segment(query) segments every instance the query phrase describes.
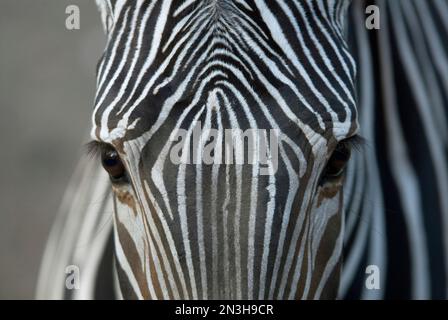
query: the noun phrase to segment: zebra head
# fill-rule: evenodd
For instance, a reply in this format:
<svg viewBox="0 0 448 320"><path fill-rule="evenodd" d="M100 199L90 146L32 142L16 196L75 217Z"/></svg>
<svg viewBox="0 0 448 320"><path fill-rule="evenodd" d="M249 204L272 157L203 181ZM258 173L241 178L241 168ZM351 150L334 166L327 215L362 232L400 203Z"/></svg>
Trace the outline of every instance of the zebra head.
<svg viewBox="0 0 448 320"><path fill-rule="evenodd" d="M115 251L121 290L125 298L174 299L272 299L329 298L335 296L338 288L343 228L343 194L344 168L349 158L351 144L358 130L354 93L355 66L344 39L344 24L349 0L248 1L244 0L151 1L99 0L99 5L109 42L97 69L97 92L93 117L92 136L101 152L103 165L111 177L115 201ZM256 141L254 150L264 149L266 156L249 163L250 141ZM237 137L244 138L229 157L226 137L235 142ZM183 140L180 155L181 162L173 161L173 149ZM212 163L200 158L211 147Z"/></svg>

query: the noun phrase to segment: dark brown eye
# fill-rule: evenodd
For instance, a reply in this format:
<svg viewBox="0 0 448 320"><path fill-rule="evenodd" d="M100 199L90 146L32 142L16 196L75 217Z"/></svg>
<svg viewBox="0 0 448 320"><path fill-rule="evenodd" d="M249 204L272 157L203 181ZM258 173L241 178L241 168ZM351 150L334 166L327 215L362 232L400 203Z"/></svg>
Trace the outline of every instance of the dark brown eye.
<svg viewBox="0 0 448 320"><path fill-rule="evenodd" d="M335 180L343 176L348 162L350 158L351 154L351 148L346 141L341 141L337 146L334 151L327 163L326 167L323 173L323 181Z"/></svg>
<svg viewBox="0 0 448 320"><path fill-rule="evenodd" d="M123 182L126 178L126 171L124 165L119 156L117 151L111 147L108 147L103 150L101 154L101 158L102 164L104 168L108 173L113 183L114 182Z"/></svg>

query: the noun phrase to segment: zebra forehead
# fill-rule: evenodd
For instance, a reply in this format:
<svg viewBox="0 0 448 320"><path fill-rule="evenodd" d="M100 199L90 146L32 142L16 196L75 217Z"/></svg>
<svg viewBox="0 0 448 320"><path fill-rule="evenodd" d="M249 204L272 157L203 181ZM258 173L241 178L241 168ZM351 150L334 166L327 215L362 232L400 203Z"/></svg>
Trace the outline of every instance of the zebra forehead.
<svg viewBox="0 0 448 320"><path fill-rule="evenodd" d="M170 0L95 0L98 8L100 12L105 32L108 33L112 30L115 24L123 14L129 6L135 5L137 3L145 3L151 5L155 5L156 1L162 7L168 7L172 18L190 10L201 9L208 9L203 12L212 18L229 17L236 13L247 12L252 12L255 10L259 10L265 7L272 7L272 4L279 5L283 5L283 8L292 6L298 6L311 5L309 13L313 15L317 15L326 19L331 28L335 28L339 29L343 28L345 17L352 0L304 0L288 1L236 0L186 0L184 1ZM277 13L277 9L272 11Z"/></svg>
<svg viewBox="0 0 448 320"><path fill-rule="evenodd" d="M130 131L133 138L151 130L156 131L169 119L182 126L183 122L206 116L207 112L224 111L240 125L241 121L248 123L252 116L255 122L264 121L264 127L282 128L296 122L303 130L322 134L330 129L337 138L342 138L356 129L356 112L354 94L355 67L352 58L346 50L342 30L344 12L350 1L298 1L294 2L232 1L125 1L99 0L98 3L109 38L108 46L99 67L97 96L94 111L92 136L108 142L127 138Z"/></svg>
<svg viewBox="0 0 448 320"><path fill-rule="evenodd" d="M249 0L187 0L183 1L171 0L161 0L167 2L171 2L179 8L178 10L184 9L190 6L204 5L208 5L217 10L224 12L230 8L233 2L247 9L250 9L254 2L261 2L258 0L253 1ZM113 15L119 13L122 7L126 4L131 2L135 2L135 0L95 0L96 3L100 12L109 15ZM341 13L348 8L352 0L299 0L302 2L313 2L325 4L324 8L329 12L336 13L336 11L340 11ZM137 0L140 1L154 2L156 0Z"/></svg>

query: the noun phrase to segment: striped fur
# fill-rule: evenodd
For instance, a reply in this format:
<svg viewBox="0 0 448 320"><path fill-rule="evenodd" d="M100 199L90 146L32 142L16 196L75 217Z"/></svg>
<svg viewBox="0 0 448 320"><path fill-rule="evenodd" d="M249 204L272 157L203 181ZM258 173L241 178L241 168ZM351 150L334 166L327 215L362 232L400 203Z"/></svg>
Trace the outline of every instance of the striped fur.
<svg viewBox="0 0 448 320"><path fill-rule="evenodd" d="M115 145L124 160L131 179L129 186L113 186L113 197L105 197L100 208L82 209L108 182L104 175L94 180L85 178L77 185L79 196L72 203L72 209L54 228L43 264L38 293L41 298L63 298L63 265L76 264L86 276L80 291L68 292L66 297L81 298L102 297L119 282L118 296L126 298L173 299L260 298L289 299L334 298L339 287L339 298L446 298L447 199L443 197L447 190L446 131L447 73L444 17L448 17L448 3L442 0L422 1L416 0L378 1L382 15L381 31L368 31L363 28L365 1L355 1L345 21L349 1L209 1L98 1L109 42L98 69L98 87L93 120L92 138ZM208 128L277 129L281 132L278 172L269 176L260 176L256 165L175 165L169 162L170 135L179 127L191 131L195 118ZM359 129L369 145L351 160L345 183L319 184L319 177L337 141L354 135ZM115 205L113 246L99 231L104 210ZM381 271L381 290L367 290L364 285L366 265L378 265ZM114 276L106 257L114 250L118 280ZM77 248L84 239L94 239L82 254ZM55 274L60 277L54 281L48 280ZM75 216L80 209L85 215Z"/></svg>
<svg viewBox="0 0 448 320"><path fill-rule="evenodd" d="M448 92L446 71L448 48L444 42L448 35L445 22L448 16L448 2L443 0L419 1L420 0L354 2L353 25L360 25L364 21L363 8L369 4L377 4L381 9L381 30L371 32L361 28L353 38L355 57L358 63L359 75L358 81L360 125L362 134L370 143L362 157L356 156L352 164L351 182L347 183L346 194L351 200L347 203L345 263L341 286L341 297L361 298L380 298L445 299L448 294L446 274L447 268L447 227L448 209L446 195L448 190L447 163L447 112ZM372 291L365 288L365 265L378 265L382 271L382 290Z"/></svg>

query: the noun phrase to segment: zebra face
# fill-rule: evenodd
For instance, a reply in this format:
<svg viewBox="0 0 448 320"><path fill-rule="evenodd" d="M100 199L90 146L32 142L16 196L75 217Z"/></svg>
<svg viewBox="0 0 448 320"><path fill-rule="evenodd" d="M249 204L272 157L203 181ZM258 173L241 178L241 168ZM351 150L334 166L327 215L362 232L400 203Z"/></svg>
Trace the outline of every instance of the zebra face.
<svg viewBox="0 0 448 320"><path fill-rule="evenodd" d="M336 296L342 245L342 221L344 169L349 158L350 144L357 130L354 90L355 67L346 47L343 33L344 17L349 1L338 0L266 1L105 1L98 1L109 42L98 67L98 86L93 117L92 136L102 151L103 166L110 174L115 197L115 249L121 290L125 298L174 299L259 299L331 298ZM261 143L266 146L264 160L237 163L238 154L244 160L253 149L259 151ZM227 136L235 138L234 131L243 132L244 139L233 144L242 148L227 157ZM180 162L173 161L173 150L183 138ZM249 131L265 142L257 142L251 147ZM211 162L203 161L203 154L212 146ZM199 123L202 131L194 134ZM274 139L266 138L275 131ZM202 161L190 161L196 156Z"/></svg>

